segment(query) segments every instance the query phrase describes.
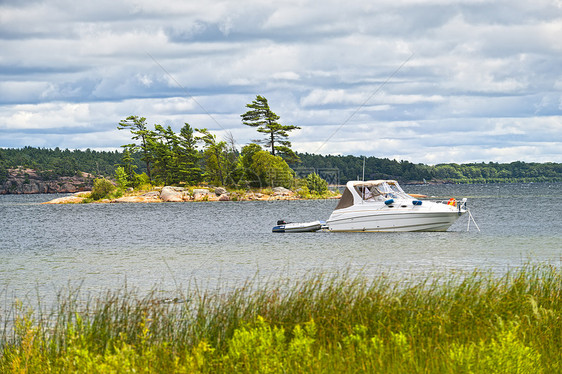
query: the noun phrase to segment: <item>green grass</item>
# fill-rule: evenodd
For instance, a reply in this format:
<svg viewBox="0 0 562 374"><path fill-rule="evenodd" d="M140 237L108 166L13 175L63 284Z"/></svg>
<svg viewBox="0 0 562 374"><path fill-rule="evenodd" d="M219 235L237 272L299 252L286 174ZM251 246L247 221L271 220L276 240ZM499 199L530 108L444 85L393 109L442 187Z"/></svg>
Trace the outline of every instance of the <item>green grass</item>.
<svg viewBox="0 0 562 374"><path fill-rule="evenodd" d="M75 291L60 297L52 311L30 310L17 301L8 315L3 316L4 331L0 338L0 373L82 372L86 373L167 372L249 372L363 372L410 373L561 373L562 367L562 275L558 267L547 265L529 265L500 277L477 271L468 275L426 279L408 284L390 280L384 276L373 277L317 274L295 282L270 282L264 285L251 281L228 293L189 290L175 302L166 302L152 293L142 298L129 291L113 292L83 301Z"/></svg>

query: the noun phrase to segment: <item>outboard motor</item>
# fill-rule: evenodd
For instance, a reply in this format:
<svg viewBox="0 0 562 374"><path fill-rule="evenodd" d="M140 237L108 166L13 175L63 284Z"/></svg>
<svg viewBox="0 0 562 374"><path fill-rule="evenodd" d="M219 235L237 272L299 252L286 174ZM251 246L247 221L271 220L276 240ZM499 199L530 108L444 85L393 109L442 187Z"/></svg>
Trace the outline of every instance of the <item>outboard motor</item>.
<svg viewBox="0 0 562 374"><path fill-rule="evenodd" d="M467 198L463 198L460 204L458 204L458 214L461 215L462 215L462 211L461 208L468 210L467 205Z"/></svg>

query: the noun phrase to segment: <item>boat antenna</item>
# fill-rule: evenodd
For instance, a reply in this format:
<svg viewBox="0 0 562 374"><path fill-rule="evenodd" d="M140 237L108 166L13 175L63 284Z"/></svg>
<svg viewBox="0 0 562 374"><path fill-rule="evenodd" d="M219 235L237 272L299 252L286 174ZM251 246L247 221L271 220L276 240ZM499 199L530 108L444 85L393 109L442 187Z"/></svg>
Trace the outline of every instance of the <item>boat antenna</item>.
<svg viewBox="0 0 562 374"><path fill-rule="evenodd" d="M363 159L363 165L362 176L362 180L364 183L365 179L365 160L366 156L364 156ZM362 203L365 199L365 194L366 186L363 184L362 189Z"/></svg>
<svg viewBox="0 0 562 374"><path fill-rule="evenodd" d="M363 164L362 177L363 183L365 180L365 162L366 156L364 156L363 159Z"/></svg>

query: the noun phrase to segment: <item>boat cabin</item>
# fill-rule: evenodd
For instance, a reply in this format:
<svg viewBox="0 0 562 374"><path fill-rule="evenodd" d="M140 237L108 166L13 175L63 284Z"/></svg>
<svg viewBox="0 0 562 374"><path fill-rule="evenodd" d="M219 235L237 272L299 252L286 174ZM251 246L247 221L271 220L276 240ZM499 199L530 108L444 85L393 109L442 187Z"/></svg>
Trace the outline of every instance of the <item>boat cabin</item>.
<svg viewBox="0 0 562 374"><path fill-rule="evenodd" d="M413 199L408 195L406 194L395 180L374 180L370 181L349 181L346 185L346 187L338 204L335 209L343 209L358 204L371 201L376 202L383 202L392 199Z"/></svg>

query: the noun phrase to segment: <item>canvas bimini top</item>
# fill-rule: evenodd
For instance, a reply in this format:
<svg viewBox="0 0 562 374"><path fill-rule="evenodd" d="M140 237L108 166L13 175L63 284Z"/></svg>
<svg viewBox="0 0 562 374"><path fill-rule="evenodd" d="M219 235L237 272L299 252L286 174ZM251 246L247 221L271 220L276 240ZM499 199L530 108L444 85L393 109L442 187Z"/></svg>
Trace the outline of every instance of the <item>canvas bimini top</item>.
<svg viewBox="0 0 562 374"><path fill-rule="evenodd" d="M384 201L388 199L405 199L409 200L413 198L404 192L396 180L371 180L369 181L351 181L347 182L346 187L335 210L347 208L357 204L368 201Z"/></svg>

